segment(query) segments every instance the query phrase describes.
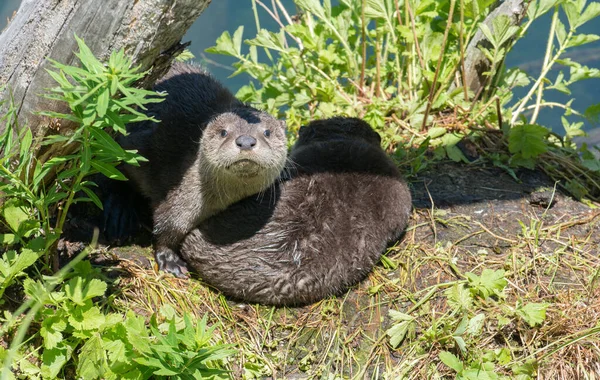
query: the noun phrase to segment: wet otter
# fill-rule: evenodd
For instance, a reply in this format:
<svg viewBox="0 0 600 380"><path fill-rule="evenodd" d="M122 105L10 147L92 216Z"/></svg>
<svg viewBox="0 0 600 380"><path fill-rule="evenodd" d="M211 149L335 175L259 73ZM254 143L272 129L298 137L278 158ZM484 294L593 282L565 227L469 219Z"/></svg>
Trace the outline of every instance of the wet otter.
<svg viewBox="0 0 600 380"><path fill-rule="evenodd" d="M290 161L295 165L288 178L274 184L261 198L251 197L234 204L203 222L186 237L181 248L181 255L203 280L235 299L273 305L298 305L311 303L328 296L342 293L365 277L376 263L389 242L398 238L405 228L411 208L411 196L394 163L380 147L380 137L365 121L353 118L334 118L314 122L300 129L300 135L290 154Z"/></svg>
<svg viewBox="0 0 600 380"><path fill-rule="evenodd" d="M155 241L155 257L160 269L181 276L185 273L185 264L177 255L181 241L195 225L231 204L268 188L279 175L285 164L287 151L285 132L285 123L242 103L218 82L196 65L175 63L170 71L154 88L158 91L165 91L169 94L164 101L150 106L148 113L162 122L143 122L128 126L129 135L117 140L124 149L136 149L149 161L138 167L125 165L122 169L141 194L149 199L153 214L153 233Z"/></svg>

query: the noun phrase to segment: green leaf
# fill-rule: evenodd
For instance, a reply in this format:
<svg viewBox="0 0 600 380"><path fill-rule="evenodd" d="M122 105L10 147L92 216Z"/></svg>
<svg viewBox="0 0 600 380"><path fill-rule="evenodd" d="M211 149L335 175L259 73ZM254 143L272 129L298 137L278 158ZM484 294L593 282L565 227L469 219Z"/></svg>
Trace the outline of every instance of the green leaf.
<svg viewBox="0 0 600 380"><path fill-rule="evenodd" d="M407 314L402 313L398 311L393 310L389 310L389 314L392 319L397 322L391 328L386 331L386 333L390 338L390 343L394 348L398 346L404 339L409 332L414 328L414 318Z"/></svg>
<svg viewBox="0 0 600 380"><path fill-rule="evenodd" d="M206 49L206 52L223 55L235 57L239 57L238 50L234 44L231 36L228 31L225 31L217 38L215 46ZM243 32L243 26L240 26L234 34L237 33L241 29Z"/></svg>
<svg viewBox="0 0 600 380"><path fill-rule="evenodd" d="M236 56L241 56L241 50L242 38L244 29L244 25L240 25L236 31L234 33L232 43L236 53Z"/></svg>
<svg viewBox="0 0 600 380"><path fill-rule="evenodd" d="M580 26L589 21L600 16L600 3L598 2L591 2L587 7L583 13L581 15L578 20L578 25L576 26Z"/></svg>
<svg viewBox="0 0 600 380"><path fill-rule="evenodd" d="M107 287L106 283L97 279L92 279L88 281L85 280L81 277L78 276L71 279L64 287L64 289L66 296L78 305L84 305L86 301L94 297L102 296L105 294Z"/></svg>
<svg viewBox="0 0 600 380"><path fill-rule="evenodd" d="M597 41L600 37L600 36L592 34L579 34L574 36L568 41L568 42L566 46L567 48L579 46L593 42Z"/></svg>
<svg viewBox="0 0 600 380"><path fill-rule="evenodd" d="M443 136L447 131L447 129L443 127L433 127L428 130L427 133L430 138L433 139Z"/></svg>
<svg viewBox="0 0 600 380"><path fill-rule="evenodd" d="M73 349L68 345L63 343L59 347L52 349L47 349L43 350L42 359L42 374L43 378L48 378L53 379L57 378L61 370L71 356Z"/></svg>
<svg viewBox="0 0 600 380"><path fill-rule="evenodd" d="M40 330L40 334L44 340L44 347L47 349L52 349L58 346L58 344L62 341L63 337L62 331L63 333L67 326L67 324L63 316L59 314L60 315L46 316L43 321L41 329Z"/></svg>
<svg viewBox="0 0 600 380"><path fill-rule="evenodd" d="M440 351L439 356L440 360L447 366L454 370L459 374L463 373L464 367L462 361L457 357L453 354L447 351Z"/></svg>
<svg viewBox="0 0 600 380"><path fill-rule="evenodd" d="M105 117L104 116L108 108L110 97L110 89L106 87L101 90L97 100L96 109L99 118Z"/></svg>
<svg viewBox="0 0 600 380"><path fill-rule="evenodd" d="M549 149L545 139L549 133L548 129L538 125L530 124L520 125L514 127L510 130L509 141L509 151L514 154L520 153L522 157L526 159L530 158L534 158L547 151Z"/></svg>
<svg viewBox="0 0 600 380"><path fill-rule="evenodd" d="M105 321L105 317L98 307L92 305L91 301L82 306L78 306L71 310L68 320L69 324L76 330L80 331L96 331ZM78 334L81 339L89 336Z"/></svg>
<svg viewBox="0 0 600 380"><path fill-rule="evenodd" d="M18 231L21 224L29 219L29 215L26 208L24 204L15 199L6 201L1 207L0 214L9 226L13 231Z"/></svg>
<svg viewBox="0 0 600 380"><path fill-rule="evenodd" d="M501 298L504 298L504 289L507 284L507 280L504 278L505 270L498 270L494 271L486 268L482 272L481 277L469 272L465 274L468 279L470 287L475 294L478 294L485 298L495 295Z"/></svg>
<svg viewBox="0 0 600 380"><path fill-rule="evenodd" d="M86 193L91 201L101 210L103 210L103 206L102 202L99 198L94 192L94 191L85 186L81 186L81 190Z"/></svg>
<svg viewBox="0 0 600 380"><path fill-rule="evenodd" d="M473 302L473 298L469 290L467 290L465 284L456 284L451 287L444 292L448 300L448 304L456 311L464 311L469 310L472 306Z"/></svg>
<svg viewBox="0 0 600 380"><path fill-rule="evenodd" d="M108 364L106 359L106 355L102 340L99 335L96 333L84 343L78 356L79 358L77 369L78 376L83 379L92 379L103 378L103 377L108 369Z"/></svg>
<svg viewBox="0 0 600 380"><path fill-rule="evenodd" d="M517 314L523 318L531 327L542 324L545 320L546 316L546 310L549 305L548 303L529 303L524 306L516 308Z"/></svg>
<svg viewBox="0 0 600 380"><path fill-rule="evenodd" d="M108 164L103 162L97 161L91 161L91 166L107 177L111 179L124 181L128 179L119 170L115 168L114 164Z"/></svg>
<svg viewBox="0 0 600 380"><path fill-rule="evenodd" d="M485 314L481 313L479 313L469 320L466 331L470 336L476 337L480 335L484 325L485 319Z"/></svg>
<svg viewBox="0 0 600 380"><path fill-rule="evenodd" d="M0 246L5 246L3 247L9 246L15 244L18 240L14 234L6 233L4 234L0 234Z"/></svg>

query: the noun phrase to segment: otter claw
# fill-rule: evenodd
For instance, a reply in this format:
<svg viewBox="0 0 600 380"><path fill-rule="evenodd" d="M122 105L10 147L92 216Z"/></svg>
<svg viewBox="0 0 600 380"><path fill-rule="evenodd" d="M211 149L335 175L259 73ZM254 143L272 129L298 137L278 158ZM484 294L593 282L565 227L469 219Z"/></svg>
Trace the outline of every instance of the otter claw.
<svg viewBox="0 0 600 380"><path fill-rule="evenodd" d="M167 249L162 249L155 252L155 258L158 265L159 270L161 270L170 273L179 278L186 278L190 275L186 264L173 250L166 248Z"/></svg>

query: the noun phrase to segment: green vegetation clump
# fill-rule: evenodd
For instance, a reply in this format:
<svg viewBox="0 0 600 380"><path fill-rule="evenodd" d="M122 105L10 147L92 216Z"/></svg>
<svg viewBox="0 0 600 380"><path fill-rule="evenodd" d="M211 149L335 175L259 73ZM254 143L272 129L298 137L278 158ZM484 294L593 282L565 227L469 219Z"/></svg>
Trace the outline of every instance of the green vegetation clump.
<svg viewBox="0 0 600 380"><path fill-rule="evenodd" d="M296 0L299 16L291 17L280 4L270 14L281 27L277 33L261 29L258 13L256 19L258 34L242 45L244 27L240 26L232 35L225 31L208 51L237 58L234 75L245 73L255 80L240 89L237 96L243 100L265 106L267 110L286 119L292 131L312 119L337 115L358 116L370 122L383 136L383 146L410 163L411 174L427 167L423 148L431 148L435 157L467 162L471 161L456 144L466 140L476 142L478 155L514 174L513 168L533 168L538 164L577 198L600 199L600 168L587 146L577 153L572 138L584 134L581 121L570 121L574 115L597 122L599 108L597 104L582 112L573 109L570 101L564 104L544 101L545 91L559 91L569 94L571 85L581 80L600 77L600 70L587 67L564 55L573 48L596 41L600 36L576 32L582 26L600 16L600 3L568 0L534 0L525 5L524 20L519 26L503 14L486 22L494 0L401 1L397 0L342 0L333 8L329 0ZM550 11L553 15L542 69L537 77L530 77L522 70L504 67L504 58L515 44L539 18ZM474 93L469 87L466 66L470 56L480 51L488 59L489 67L483 74L483 85ZM543 107L560 107L566 111L562 119L565 132L562 137L535 123ZM470 43L482 34L488 41L473 50L466 50ZM513 99L513 89L524 86L528 93L521 99ZM550 77L550 71L559 65L563 67L555 78ZM253 6L266 8L262 1L253 0Z"/></svg>
<svg viewBox="0 0 600 380"><path fill-rule="evenodd" d="M10 104L8 113L2 119L6 127L0 138L0 191L5 198L1 206L3 252L0 261L0 305L9 306L6 291L25 301L12 313L7 310L0 316L0 360L3 364L2 379L23 378L143 379L176 376L187 378L228 378L222 360L234 353L228 346L211 344L214 328L206 328L206 318L193 323L189 312L179 317L172 307L165 306L146 323L146 319L130 310L120 313L110 312L111 306L106 294L107 283L88 261L81 261L92 249L96 242L58 271L57 243L63 231L69 208L76 202L92 202L102 209L102 204L92 189L97 185L89 177L99 172L112 179L127 180L116 167L121 162L136 165L144 159L137 152L122 149L109 133L125 133L126 123L151 119L141 112L148 103L161 101L162 96L153 92L135 88L133 84L144 76L121 51L113 53L106 65L97 60L83 41L75 37L79 46L80 67L69 66L53 61L54 71L48 71L58 84L47 97L68 103L71 113L41 112L47 116L67 120L75 126L68 134L46 136L40 144L65 144L72 153L40 162L33 153L34 142L30 130L17 125L14 105ZM50 173L57 173L52 183L46 183Z"/></svg>

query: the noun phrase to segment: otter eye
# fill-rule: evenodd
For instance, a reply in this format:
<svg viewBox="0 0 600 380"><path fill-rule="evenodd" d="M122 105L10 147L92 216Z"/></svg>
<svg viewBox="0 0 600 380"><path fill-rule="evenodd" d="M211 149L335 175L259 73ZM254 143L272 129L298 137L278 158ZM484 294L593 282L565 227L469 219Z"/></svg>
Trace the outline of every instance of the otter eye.
<svg viewBox="0 0 600 380"><path fill-rule="evenodd" d="M226 137L228 134L227 130L223 130L225 129L221 130L220 135L222 137Z"/></svg>
<svg viewBox="0 0 600 380"><path fill-rule="evenodd" d="M269 130L265 130L264 132L264 136L266 137L270 137L271 133L271 131Z"/></svg>

